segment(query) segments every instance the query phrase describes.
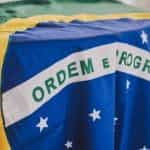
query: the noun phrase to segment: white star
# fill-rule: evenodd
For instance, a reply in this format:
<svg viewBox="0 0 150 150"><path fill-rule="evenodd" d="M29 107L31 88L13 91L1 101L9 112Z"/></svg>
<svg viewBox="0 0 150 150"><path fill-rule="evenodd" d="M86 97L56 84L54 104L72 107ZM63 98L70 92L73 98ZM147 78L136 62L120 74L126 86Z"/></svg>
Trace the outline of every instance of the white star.
<svg viewBox="0 0 150 150"><path fill-rule="evenodd" d="M73 148L72 147L72 142L71 141L67 141L65 145L67 149Z"/></svg>
<svg viewBox="0 0 150 150"><path fill-rule="evenodd" d="M142 31L141 35L142 43L145 44L146 43L147 45L148 41L148 37L147 33L144 32L146 31Z"/></svg>
<svg viewBox="0 0 150 150"><path fill-rule="evenodd" d="M118 120L118 118L116 116L114 119L114 125L116 125L116 123Z"/></svg>
<svg viewBox="0 0 150 150"><path fill-rule="evenodd" d="M40 128L40 132L42 132L44 128L48 128L48 123L47 125L48 117L45 118L45 119L41 117L40 118L40 122L35 126L39 128Z"/></svg>
<svg viewBox="0 0 150 150"><path fill-rule="evenodd" d="M150 150L150 149L146 148L145 144L143 147L144 148L138 149L141 150Z"/></svg>
<svg viewBox="0 0 150 150"><path fill-rule="evenodd" d="M126 89L128 90L130 87L131 83L128 79L126 82Z"/></svg>
<svg viewBox="0 0 150 150"><path fill-rule="evenodd" d="M99 110L97 110L94 108L92 113L89 114L89 117L91 117L94 123L97 119L101 119L100 113L102 112Z"/></svg>

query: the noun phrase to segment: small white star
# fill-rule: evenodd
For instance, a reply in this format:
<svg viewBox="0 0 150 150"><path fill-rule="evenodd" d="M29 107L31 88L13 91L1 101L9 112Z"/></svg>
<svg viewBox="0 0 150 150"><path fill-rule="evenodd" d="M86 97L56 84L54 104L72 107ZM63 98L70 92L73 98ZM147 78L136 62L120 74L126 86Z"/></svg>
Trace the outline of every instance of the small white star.
<svg viewBox="0 0 150 150"><path fill-rule="evenodd" d="M142 43L145 44L146 43L147 45L148 41L148 37L147 33L144 32L146 31L142 31L141 35Z"/></svg>
<svg viewBox="0 0 150 150"><path fill-rule="evenodd" d="M128 79L126 82L126 89L128 90L130 87L131 83Z"/></svg>
<svg viewBox="0 0 150 150"><path fill-rule="evenodd" d="M144 148L138 149L141 150L150 150L150 149L146 148L145 144L143 147Z"/></svg>
<svg viewBox="0 0 150 150"><path fill-rule="evenodd" d="M99 119L101 119L100 113L102 112L99 110L97 110L94 108L92 113L89 114L89 117L91 117L93 121L94 122Z"/></svg>
<svg viewBox="0 0 150 150"><path fill-rule="evenodd" d="M40 128L40 132L42 132L44 128L48 128L48 123L47 125L48 117L45 118L45 119L41 117L40 118L40 122L35 126L39 128Z"/></svg>
<svg viewBox="0 0 150 150"><path fill-rule="evenodd" d="M72 147L72 142L71 141L67 141L65 145L67 149L71 149Z"/></svg>
<svg viewBox="0 0 150 150"><path fill-rule="evenodd" d="M116 116L114 119L114 125L116 125L116 123L118 120L118 118Z"/></svg>

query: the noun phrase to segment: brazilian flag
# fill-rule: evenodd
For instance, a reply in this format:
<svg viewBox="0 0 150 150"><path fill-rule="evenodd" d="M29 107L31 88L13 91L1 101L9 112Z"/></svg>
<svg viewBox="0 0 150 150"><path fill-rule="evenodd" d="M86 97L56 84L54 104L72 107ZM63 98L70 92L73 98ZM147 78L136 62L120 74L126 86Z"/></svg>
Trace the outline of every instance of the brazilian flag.
<svg viewBox="0 0 150 150"><path fill-rule="evenodd" d="M1 3L0 6L0 71L2 67L5 54L8 44L9 39L9 35L16 32L17 31L23 31L27 29L28 28L36 26L38 23L48 21L62 21L66 22L74 20L89 21L108 19L112 19L113 18L117 19L122 18L127 18L130 16L135 19L140 18L149 18L145 15L143 10L131 7L121 3L111 0L21 0L23 1L18 1L5 3ZM0 120L0 149L3 150L9 150L10 148L5 135L2 118ZM141 13L143 14L136 15L136 13ZM87 14L85 15L79 15L81 14ZM134 13L135 14L130 14L130 13ZM20 19L15 19L18 18Z"/></svg>

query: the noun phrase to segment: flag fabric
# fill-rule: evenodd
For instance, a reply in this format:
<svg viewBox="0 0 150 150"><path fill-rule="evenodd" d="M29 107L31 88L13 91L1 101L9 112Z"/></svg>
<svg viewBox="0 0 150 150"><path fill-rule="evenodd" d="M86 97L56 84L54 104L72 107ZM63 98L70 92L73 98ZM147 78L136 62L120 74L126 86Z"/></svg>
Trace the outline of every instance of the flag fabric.
<svg viewBox="0 0 150 150"><path fill-rule="evenodd" d="M3 150L9 150L10 147L9 147L8 143L4 130L3 122L1 118L0 123L0 148ZM0 115L0 117L1 117L1 116Z"/></svg>
<svg viewBox="0 0 150 150"><path fill-rule="evenodd" d="M149 19L145 20L123 19L113 19L111 20L83 21L75 20L67 22L58 22L54 21L48 22L39 22L35 27L29 28L23 31L18 31L10 35L2 70L2 111L6 133L12 150L32 150L36 149L41 150L65 150L69 149L76 150L150 150L150 108L149 110L150 100L149 92L150 88L150 23Z"/></svg>

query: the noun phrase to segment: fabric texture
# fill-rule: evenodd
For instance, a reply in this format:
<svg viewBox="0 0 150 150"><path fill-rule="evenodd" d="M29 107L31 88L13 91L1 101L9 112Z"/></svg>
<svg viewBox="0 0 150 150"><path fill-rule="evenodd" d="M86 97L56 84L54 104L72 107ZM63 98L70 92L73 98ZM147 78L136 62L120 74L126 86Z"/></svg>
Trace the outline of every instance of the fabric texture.
<svg viewBox="0 0 150 150"><path fill-rule="evenodd" d="M6 131L12 150L29 149L27 150L39 149L43 149L47 150L51 149L58 150L63 149L84 150L144 150L150 149L150 132L149 128L150 124L149 110L150 98L148 92L150 89L150 47L149 43L150 27L150 23L149 19L145 20L123 19L114 19L110 20L84 21L74 20L67 22L58 22L54 21L48 22L40 22L35 26L22 31L18 31L14 33L9 37L9 41L3 65L2 76L2 108Z"/></svg>

